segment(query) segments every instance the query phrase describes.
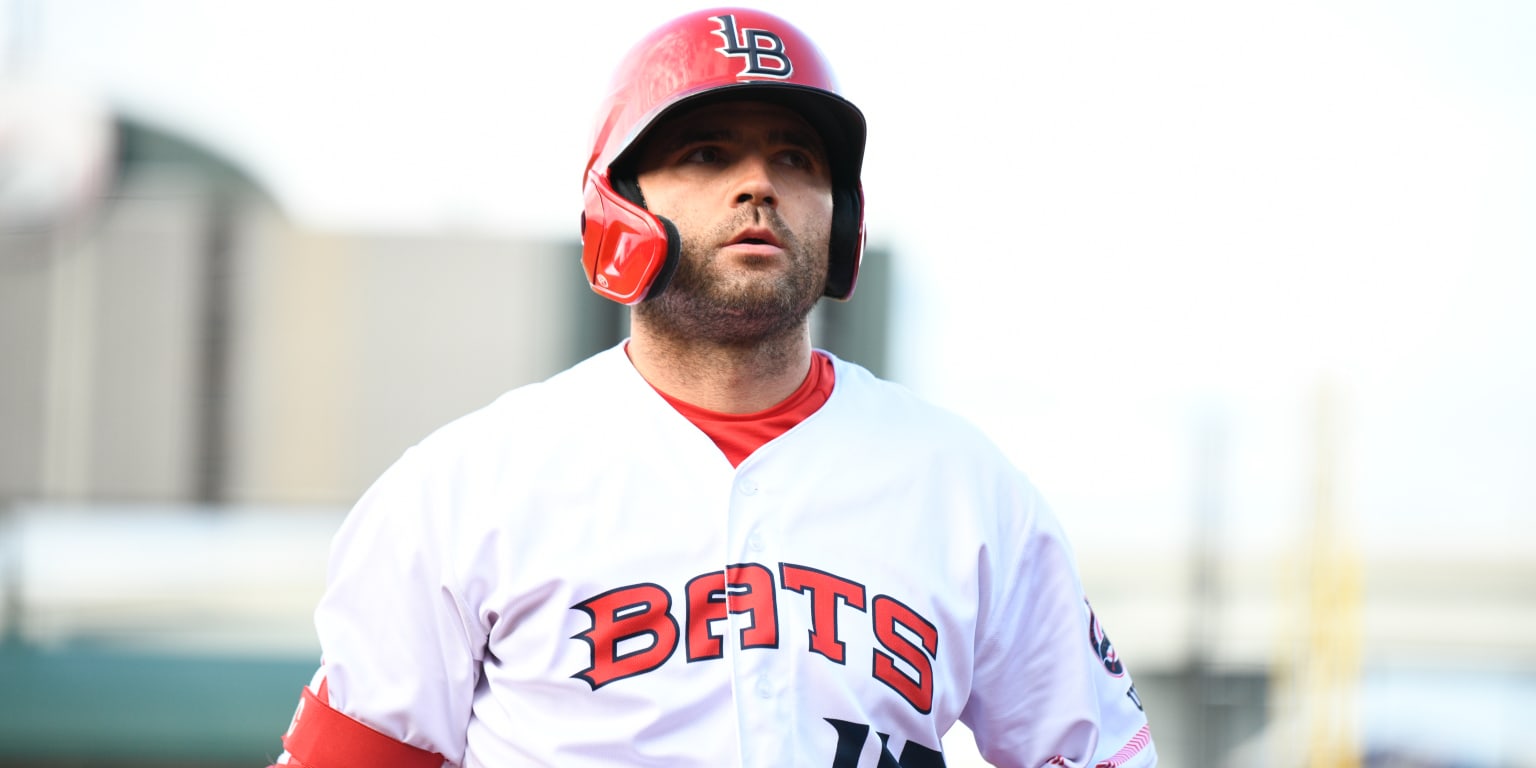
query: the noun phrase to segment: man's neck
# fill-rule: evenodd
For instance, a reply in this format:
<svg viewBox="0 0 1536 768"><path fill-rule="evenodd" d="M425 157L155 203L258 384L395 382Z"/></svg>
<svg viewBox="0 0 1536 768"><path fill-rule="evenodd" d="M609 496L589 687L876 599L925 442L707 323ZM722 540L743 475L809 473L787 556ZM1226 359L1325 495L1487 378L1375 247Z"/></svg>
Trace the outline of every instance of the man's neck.
<svg viewBox="0 0 1536 768"><path fill-rule="evenodd" d="M626 351L638 372L654 387L670 396L699 407L724 413L752 413L776 405L792 394L804 381L810 366L811 347L808 328L805 324L789 334L751 344L729 345L690 339L678 339L655 333L639 322L632 324L632 335Z"/></svg>

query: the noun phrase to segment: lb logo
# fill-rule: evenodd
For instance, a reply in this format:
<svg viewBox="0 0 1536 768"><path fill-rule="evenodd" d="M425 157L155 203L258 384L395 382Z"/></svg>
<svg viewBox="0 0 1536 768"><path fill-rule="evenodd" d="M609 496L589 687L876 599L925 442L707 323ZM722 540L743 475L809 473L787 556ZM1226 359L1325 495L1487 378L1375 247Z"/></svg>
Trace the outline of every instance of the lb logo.
<svg viewBox="0 0 1536 768"><path fill-rule="evenodd" d="M711 32L723 39L725 45L715 50L728 57L743 57L745 64L738 77L767 77L781 79L789 78L793 71L793 66L786 52L782 38L767 30L747 28L738 30L734 15L727 14L711 17L721 27Z"/></svg>
<svg viewBox="0 0 1536 768"><path fill-rule="evenodd" d="M1115 677L1123 676L1125 672L1125 667L1109 639L1097 619L1089 603L1088 608L1089 619L1088 632L1090 643L1107 672Z"/></svg>

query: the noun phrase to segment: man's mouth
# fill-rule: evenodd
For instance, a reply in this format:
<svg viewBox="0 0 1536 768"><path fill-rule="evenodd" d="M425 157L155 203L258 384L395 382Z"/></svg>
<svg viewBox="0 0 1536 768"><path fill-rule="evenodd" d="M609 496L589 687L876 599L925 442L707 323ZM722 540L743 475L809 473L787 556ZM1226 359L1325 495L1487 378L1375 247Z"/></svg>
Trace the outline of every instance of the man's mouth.
<svg viewBox="0 0 1536 768"><path fill-rule="evenodd" d="M776 247L782 247L777 237L768 229L754 228L742 231L726 245L766 245Z"/></svg>

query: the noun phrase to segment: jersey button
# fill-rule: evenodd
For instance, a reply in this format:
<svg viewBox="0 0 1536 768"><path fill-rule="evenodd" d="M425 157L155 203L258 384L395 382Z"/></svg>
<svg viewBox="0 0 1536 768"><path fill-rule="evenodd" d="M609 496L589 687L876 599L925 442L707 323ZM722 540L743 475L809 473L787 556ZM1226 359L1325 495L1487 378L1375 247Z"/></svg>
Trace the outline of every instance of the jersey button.
<svg viewBox="0 0 1536 768"><path fill-rule="evenodd" d="M759 676L756 682L756 693L760 698L767 699L773 697L773 685L768 675L764 674Z"/></svg>
<svg viewBox="0 0 1536 768"><path fill-rule="evenodd" d="M759 491L758 487L755 482L748 479L743 479L738 484L738 491L742 494L748 496L753 496Z"/></svg>
<svg viewBox="0 0 1536 768"><path fill-rule="evenodd" d="M765 541L763 535L758 532L753 532L748 538L748 544L749 548L755 551L763 551L766 547Z"/></svg>

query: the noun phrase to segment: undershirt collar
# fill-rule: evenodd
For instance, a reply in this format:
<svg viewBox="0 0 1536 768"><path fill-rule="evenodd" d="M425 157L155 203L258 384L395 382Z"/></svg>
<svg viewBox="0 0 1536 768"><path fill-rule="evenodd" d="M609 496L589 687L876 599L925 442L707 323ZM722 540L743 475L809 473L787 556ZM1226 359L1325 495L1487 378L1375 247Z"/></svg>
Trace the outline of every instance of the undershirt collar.
<svg viewBox="0 0 1536 768"><path fill-rule="evenodd" d="M820 351L813 351L810 369L805 379L795 392L779 403L764 410L745 414L727 414L699 407L656 390L675 409L709 437L722 451L733 467L737 466L757 449L795 426L820 408L829 398L835 383L834 369L830 356Z"/></svg>

